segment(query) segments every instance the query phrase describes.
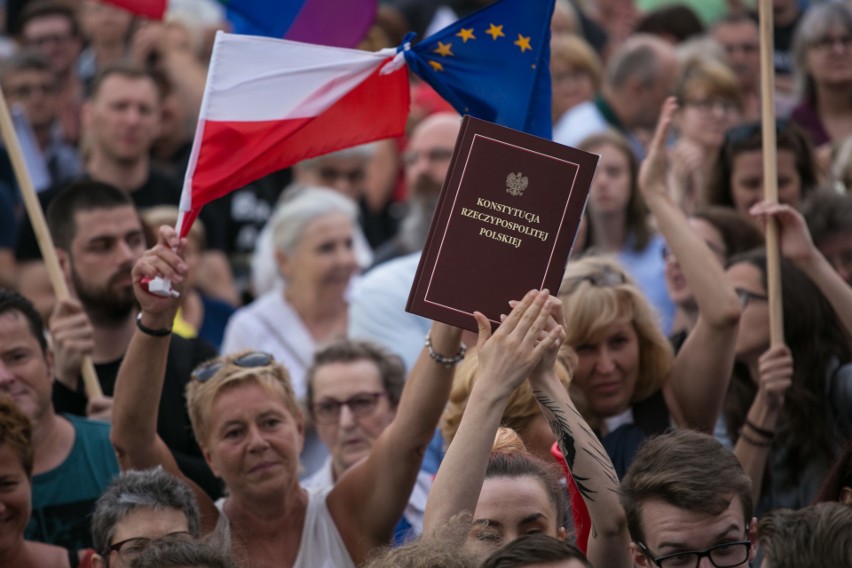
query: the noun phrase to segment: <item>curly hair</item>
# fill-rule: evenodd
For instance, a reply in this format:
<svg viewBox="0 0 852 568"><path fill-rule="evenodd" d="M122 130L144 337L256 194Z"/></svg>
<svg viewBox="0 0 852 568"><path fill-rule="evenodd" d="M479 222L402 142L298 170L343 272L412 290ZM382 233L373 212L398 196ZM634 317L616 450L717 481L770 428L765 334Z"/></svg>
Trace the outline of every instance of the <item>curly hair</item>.
<svg viewBox="0 0 852 568"><path fill-rule="evenodd" d="M2 396L0 400L0 445L7 445L19 459L20 463L28 477L32 477L34 454L32 439L32 426L29 420L8 397Z"/></svg>

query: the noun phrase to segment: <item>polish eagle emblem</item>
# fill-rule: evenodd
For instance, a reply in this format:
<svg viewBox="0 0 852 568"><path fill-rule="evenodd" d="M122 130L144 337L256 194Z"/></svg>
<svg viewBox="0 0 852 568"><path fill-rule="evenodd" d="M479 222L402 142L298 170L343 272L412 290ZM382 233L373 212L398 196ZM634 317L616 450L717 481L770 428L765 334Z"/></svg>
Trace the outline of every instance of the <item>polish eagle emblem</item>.
<svg viewBox="0 0 852 568"><path fill-rule="evenodd" d="M528 185L529 179L520 172L516 173L509 173L506 180L506 192L513 196L521 196Z"/></svg>

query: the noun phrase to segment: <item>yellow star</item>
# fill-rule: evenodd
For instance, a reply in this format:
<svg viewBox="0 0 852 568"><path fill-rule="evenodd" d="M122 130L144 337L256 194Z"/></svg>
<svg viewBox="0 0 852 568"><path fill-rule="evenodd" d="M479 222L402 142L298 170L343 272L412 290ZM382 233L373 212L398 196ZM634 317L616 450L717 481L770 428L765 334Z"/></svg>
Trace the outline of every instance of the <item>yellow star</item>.
<svg viewBox="0 0 852 568"><path fill-rule="evenodd" d="M523 54L527 50L532 50L530 43L530 37L525 37L518 33L518 39L512 44L519 46Z"/></svg>
<svg viewBox="0 0 852 568"><path fill-rule="evenodd" d="M473 28L461 28L459 32L455 36L462 38L464 44L469 39L475 40L476 38L473 32Z"/></svg>
<svg viewBox="0 0 852 568"><path fill-rule="evenodd" d="M498 26L492 23L491 22L489 29L484 33L491 35L493 40L495 40L499 37L505 37L505 35L502 30L503 30L503 25Z"/></svg>
<svg viewBox="0 0 852 568"><path fill-rule="evenodd" d="M441 63L436 61L429 61L429 63L436 72L441 71L443 71L443 67Z"/></svg>
<svg viewBox="0 0 852 568"><path fill-rule="evenodd" d="M449 43L444 44L438 40L438 47L433 51L444 57L454 55L451 50L453 44Z"/></svg>

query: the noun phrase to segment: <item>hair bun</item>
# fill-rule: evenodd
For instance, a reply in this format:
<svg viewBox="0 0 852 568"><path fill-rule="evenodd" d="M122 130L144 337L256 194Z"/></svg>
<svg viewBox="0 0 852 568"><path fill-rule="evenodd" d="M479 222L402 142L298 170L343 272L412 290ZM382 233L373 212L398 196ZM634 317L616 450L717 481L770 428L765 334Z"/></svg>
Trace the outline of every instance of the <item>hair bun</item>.
<svg viewBox="0 0 852 568"><path fill-rule="evenodd" d="M492 448L492 453L511 455L525 453L527 453L526 447L518 434L510 428L504 427L500 427L497 431Z"/></svg>

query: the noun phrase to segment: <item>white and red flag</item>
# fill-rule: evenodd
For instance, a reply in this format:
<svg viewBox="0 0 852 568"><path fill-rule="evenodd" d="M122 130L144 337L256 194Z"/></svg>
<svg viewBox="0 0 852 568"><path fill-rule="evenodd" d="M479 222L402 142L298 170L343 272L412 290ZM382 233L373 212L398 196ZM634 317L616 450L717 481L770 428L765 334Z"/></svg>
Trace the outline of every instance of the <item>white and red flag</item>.
<svg viewBox="0 0 852 568"><path fill-rule="evenodd" d="M393 49L369 52L218 32L213 50L196 132L180 203L181 217L177 231L184 237L203 205L257 179L303 160L371 141L403 135L409 108L409 85L406 66L388 66L395 54Z"/></svg>

